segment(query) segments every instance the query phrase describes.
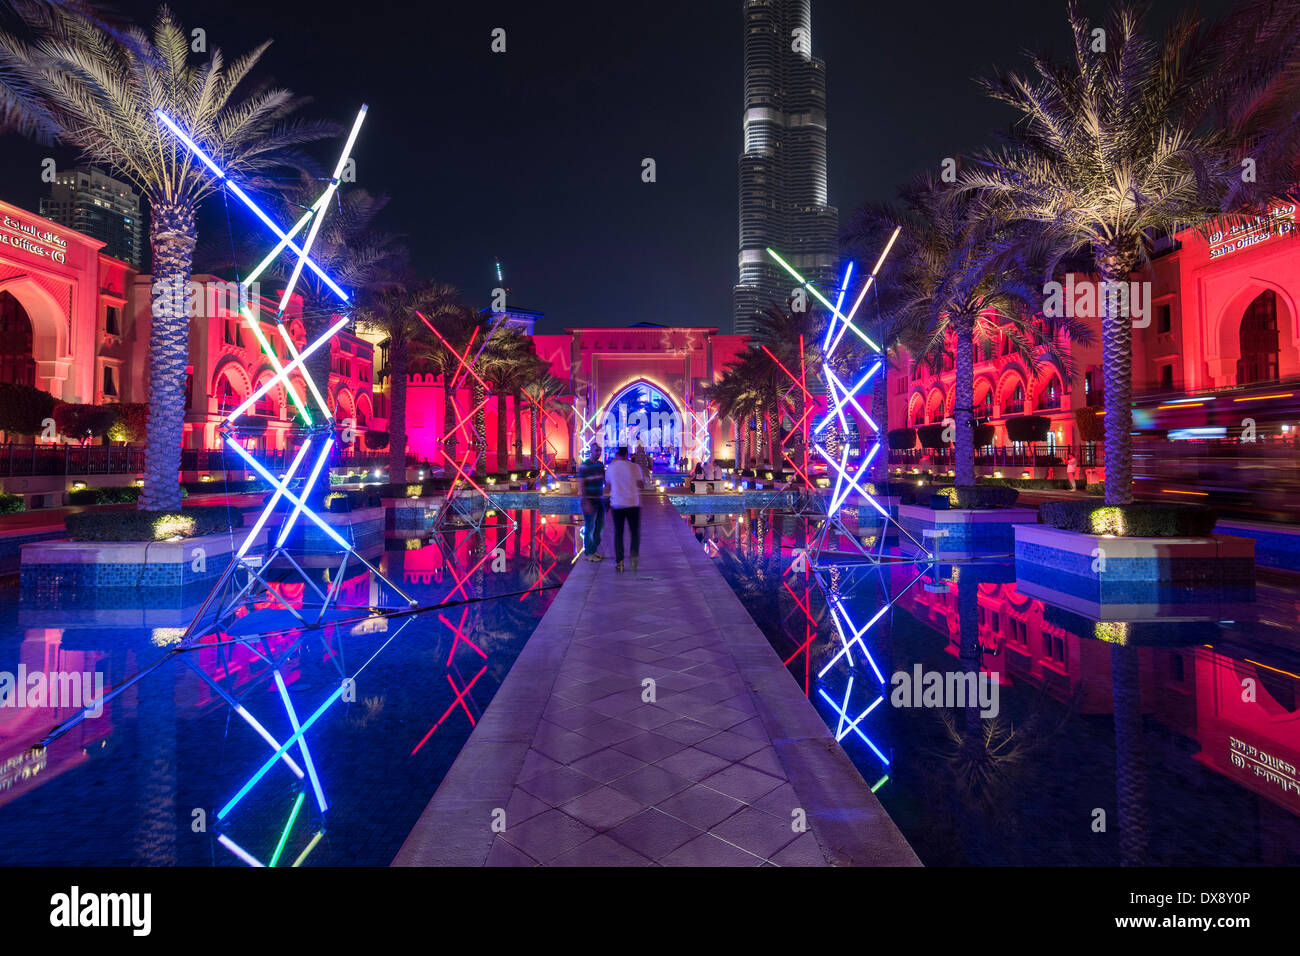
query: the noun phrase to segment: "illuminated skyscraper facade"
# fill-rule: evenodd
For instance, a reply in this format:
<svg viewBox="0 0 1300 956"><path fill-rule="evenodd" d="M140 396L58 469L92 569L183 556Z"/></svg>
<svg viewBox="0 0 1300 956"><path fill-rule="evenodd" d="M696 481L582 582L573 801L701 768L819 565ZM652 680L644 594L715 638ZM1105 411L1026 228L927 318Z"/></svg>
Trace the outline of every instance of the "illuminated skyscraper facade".
<svg viewBox="0 0 1300 956"><path fill-rule="evenodd" d="M837 254L838 214L827 202L827 136L825 63L813 57L810 0L743 0L744 48L744 151L739 160L739 279L733 293L733 325L739 335L753 330L753 315L774 301L783 306L791 292L790 278L773 263L765 250L772 247L805 276L825 288L832 283Z"/></svg>

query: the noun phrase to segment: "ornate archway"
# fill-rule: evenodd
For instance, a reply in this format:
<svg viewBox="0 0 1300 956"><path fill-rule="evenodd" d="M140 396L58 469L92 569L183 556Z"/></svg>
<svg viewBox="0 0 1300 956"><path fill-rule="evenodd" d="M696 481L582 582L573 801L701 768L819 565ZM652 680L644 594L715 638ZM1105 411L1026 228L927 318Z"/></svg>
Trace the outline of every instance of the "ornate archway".
<svg viewBox="0 0 1300 956"><path fill-rule="evenodd" d="M61 399L65 397L65 384L72 370L73 358L68 352L68 318L64 308L51 293L32 277L26 275L0 281L0 293L8 294L27 319L31 345L30 351L35 364L33 384Z"/></svg>
<svg viewBox="0 0 1300 956"><path fill-rule="evenodd" d="M10 292L0 292L0 383L34 386L36 382L36 362L33 350L33 328L30 318L20 302Z"/></svg>
<svg viewBox="0 0 1300 956"><path fill-rule="evenodd" d="M664 455L674 462L682 457L688 446L685 430L690 426L678 402L662 387L644 378L640 378L619 389L601 408L595 419L599 424L595 433L607 460L612 457L616 448L626 444L630 452L640 445L653 455Z"/></svg>

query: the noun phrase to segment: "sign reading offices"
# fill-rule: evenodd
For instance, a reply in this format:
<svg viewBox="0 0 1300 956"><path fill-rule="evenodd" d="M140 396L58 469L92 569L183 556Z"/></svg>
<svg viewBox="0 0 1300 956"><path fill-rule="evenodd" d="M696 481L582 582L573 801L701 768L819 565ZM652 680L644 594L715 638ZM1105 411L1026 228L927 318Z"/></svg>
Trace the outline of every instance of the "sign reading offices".
<svg viewBox="0 0 1300 956"><path fill-rule="evenodd" d="M66 240L61 236L26 223L6 214L0 227L0 244L8 245L59 264L66 264Z"/></svg>
<svg viewBox="0 0 1300 956"><path fill-rule="evenodd" d="M1276 206L1263 215L1256 217L1249 222L1211 233L1209 237L1209 259L1212 261L1280 236L1289 235L1295 231L1295 203Z"/></svg>

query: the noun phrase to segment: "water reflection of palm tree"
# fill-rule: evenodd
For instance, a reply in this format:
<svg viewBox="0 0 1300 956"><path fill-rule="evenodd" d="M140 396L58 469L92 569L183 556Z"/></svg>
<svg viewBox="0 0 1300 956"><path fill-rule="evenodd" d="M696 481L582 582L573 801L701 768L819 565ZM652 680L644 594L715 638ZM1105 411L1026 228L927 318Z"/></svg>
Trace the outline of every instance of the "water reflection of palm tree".
<svg viewBox="0 0 1300 956"><path fill-rule="evenodd" d="M1147 774L1143 736L1138 649L1116 642L1111 648L1112 688L1116 753L1116 785L1121 865L1132 866L1147 864L1148 826L1146 807Z"/></svg>
<svg viewBox="0 0 1300 956"><path fill-rule="evenodd" d="M1000 708L997 716L981 717L979 702L970 700L960 713L944 709L937 713L944 729L944 741L923 761L935 778L930 793L948 793L954 827L963 828L972 809L997 821L996 831L1003 834L1018 827L1017 796L1043 789L1031 781L1041 770L1041 764L1030 757L1046 746L1068 719L1072 705L1053 718L1048 711L1053 701L1042 690L1018 726ZM954 570L959 626L958 658L962 672L978 676L982 670L982 648L979 635L978 603L980 568L965 566Z"/></svg>

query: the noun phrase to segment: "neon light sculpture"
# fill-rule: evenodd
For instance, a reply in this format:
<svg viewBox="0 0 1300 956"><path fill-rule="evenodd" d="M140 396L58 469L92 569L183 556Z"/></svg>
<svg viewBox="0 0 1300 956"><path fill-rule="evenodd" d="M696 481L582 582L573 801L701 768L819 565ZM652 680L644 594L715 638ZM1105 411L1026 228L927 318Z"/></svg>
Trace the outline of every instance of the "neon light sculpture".
<svg viewBox="0 0 1300 956"><path fill-rule="evenodd" d="M810 553L815 570L866 562L877 564L887 561L883 553L885 534L879 535L880 547L873 553L861 545L856 534L843 524L843 511L855 495L912 541L919 551L918 562L933 561L933 553L914 539L861 482L874 459L880 452L884 436L883 423L876 423L858 400L875 375L882 373L886 357L883 349L854 321L895 242L902 228L895 228L847 313L842 310L855 267L851 261L847 266L834 303L771 248L766 252L823 306L831 313L823 342L823 369L829 401L824 418L814 425L811 421L815 406L807 385L807 372L801 365L798 376L765 348L771 358L792 383L785 396L799 388L806 409L782 444L795 434L803 435L803 466L791 461L806 487L813 488L809 466L809 454L815 452L834 474L834 484L825 509L825 517ZM824 432L832 420L847 428L846 410L852 409L874 436L871 450L854 470L849 470L847 445L838 455L828 448ZM854 384L846 386L835 370L837 350L849 331L876 354L865 367L844 378ZM857 554L843 554L837 549L840 540L850 541Z"/></svg>
<svg viewBox="0 0 1300 956"><path fill-rule="evenodd" d="M458 420L449 435L464 433L467 439L467 455L459 461L454 460L448 452L444 457L456 474L446 494L444 504L437 514L435 530L446 530L451 515L458 514L479 530L485 527L484 522L491 511L500 512L512 530L518 525L513 515L471 477L466 468L477 455L474 439L483 442L485 438L472 423L479 411L486 407L491 398L491 389L473 366L507 313L501 312L485 336L473 360L468 357L477 335L477 328L473 333L463 353L457 351L428 318L417 310L416 315L457 362L460 366L448 387L452 409ZM463 375L472 376L484 389L484 400L463 416L453 396ZM466 485L479 495L472 507L457 495Z"/></svg>
<svg viewBox="0 0 1300 956"><path fill-rule="evenodd" d="M304 268L310 269L347 307L349 295L309 257L325 216L341 182L369 107L360 107L332 175L321 195L286 233L174 119L158 109L157 120L279 239L275 247L239 285L240 314L270 361L274 374L226 417L218 429L228 450L272 486L273 492L181 640L190 644L205 633L225 630L234 619L253 613L261 597L289 612L304 627L319 627L336 601L350 559L360 562L411 606L416 603L388 579L308 503L326 468L337 441L333 413L305 363L307 358L330 343L350 320L345 316L333 323L325 333L299 350L285 324L284 315ZM278 478L240 443L242 417L256 402L277 386L283 386L303 422L303 441L287 472ZM282 364L251 308L250 290L261 274L287 249L296 258L272 321L291 361ZM288 550L291 534L302 518L313 524L338 551L340 563L328 590L323 591ZM305 601L299 609L281 595L268 571L279 565L287 565L320 600L313 618ZM260 537L284 500L293 507L280 519L273 546L258 554ZM301 395L289 376L296 374L306 386L307 396ZM223 595L206 630L207 611ZM318 799L324 799L313 773L312 782ZM310 769L311 759L303 743L303 759ZM294 238L307 229L301 245ZM305 465L310 453L314 454L309 469ZM289 712L297 733L297 717Z"/></svg>

